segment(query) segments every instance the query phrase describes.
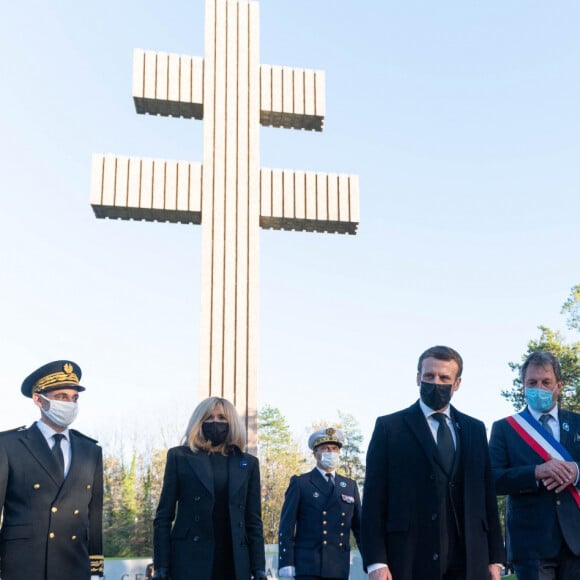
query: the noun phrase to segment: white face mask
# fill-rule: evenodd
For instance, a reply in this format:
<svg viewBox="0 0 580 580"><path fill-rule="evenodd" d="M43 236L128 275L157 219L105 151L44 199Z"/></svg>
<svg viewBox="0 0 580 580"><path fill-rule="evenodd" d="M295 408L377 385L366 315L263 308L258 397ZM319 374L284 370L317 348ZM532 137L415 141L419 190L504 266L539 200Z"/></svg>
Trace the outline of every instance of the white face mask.
<svg viewBox="0 0 580 580"><path fill-rule="evenodd" d="M47 418L55 424L61 427L68 427L76 418L79 410L78 403L72 402L61 401L50 399L41 394L40 397L49 404L48 410L42 408L42 411Z"/></svg>
<svg viewBox="0 0 580 580"><path fill-rule="evenodd" d="M325 469L335 469L339 464L339 453L335 452L321 452L319 462L321 466Z"/></svg>

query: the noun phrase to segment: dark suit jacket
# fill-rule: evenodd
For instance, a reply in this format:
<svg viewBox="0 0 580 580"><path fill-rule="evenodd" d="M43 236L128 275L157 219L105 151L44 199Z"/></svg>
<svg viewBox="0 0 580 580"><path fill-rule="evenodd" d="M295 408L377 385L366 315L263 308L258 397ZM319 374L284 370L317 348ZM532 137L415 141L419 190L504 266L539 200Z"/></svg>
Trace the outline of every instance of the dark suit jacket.
<svg viewBox="0 0 580 580"><path fill-rule="evenodd" d="M72 460L66 480L59 475L56 461L44 437L34 424L28 429L16 430L0 434L0 502L4 519L0 533L0 577L4 580L61 580L65 578L87 580L91 574L91 561L102 564L102 517L103 483L102 451L95 441L74 430L70 430Z"/></svg>
<svg viewBox="0 0 580 580"><path fill-rule="evenodd" d="M437 447L418 402L412 406L396 413L378 418L368 450L361 527L363 560L366 567L375 563L388 563L395 580L435 580L441 578L442 545L441 522L445 515L442 511L439 458ZM504 562L504 553L495 494L492 484L486 434L483 423L459 412L452 407L451 415L459 442L459 476L463 482L461 519L458 523L466 549L466 577L470 580L488 580L488 564ZM450 484L452 489L455 484L452 477Z"/></svg>
<svg viewBox="0 0 580 580"><path fill-rule="evenodd" d="M214 549L214 539L212 515L214 504L214 489L212 469L209 456L203 450L194 454L186 445L169 449L161 495L154 523L154 569L169 568L171 580L211 580ZM261 514L261 495L258 459L236 449L228 457L229 510L234 563L236 572L235 580L249 580L254 572L265 569L264 541Z"/></svg>
<svg viewBox="0 0 580 580"><path fill-rule="evenodd" d="M557 557L564 539L574 555L580 556L580 510L570 494L566 491L556 494L537 482L534 475L536 465L543 463L542 459L525 444L504 418L493 425L490 441L490 450L493 476L495 480L496 490L499 495L508 495L508 507L506 516L508 555L509 561L527 559L545 559ZM560 432L560 442L568 451L576 462L580 462L580 415L564 410L559 410Z"/></svg>
<svg viewBox="0 0 580 580"><path fill-rule="evenodd" d="M348 579L350 567L350 531L352 531L358 544L360 539L360 518L361 504L357 485L355 481L335 473L335 488L330 488L318 469L314 468L311 472L291 478L281 513L279 533L279 568L286 566L296 566L296 575L310 575L323 577Z"/></svg>

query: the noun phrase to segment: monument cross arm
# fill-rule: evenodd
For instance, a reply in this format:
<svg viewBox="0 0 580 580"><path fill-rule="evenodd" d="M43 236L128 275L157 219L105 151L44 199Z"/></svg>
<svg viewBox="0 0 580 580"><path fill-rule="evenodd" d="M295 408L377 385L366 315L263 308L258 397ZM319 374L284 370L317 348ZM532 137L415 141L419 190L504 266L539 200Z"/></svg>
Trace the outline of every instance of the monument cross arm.
<svg viewBox="0 0 580 580"><path fill-rule="evenodd" d="M135 49L133 63L133 97L137 113L200 119L203 119L203 71L204 63L203 58ZM260 65L260 124L267 126L322 131L325 113L324 109L325 97L325 76L323 71L265 65Z"/></svg>
<svg viewBox="0 0 580 580"><path fill-rule="evenodd" d="M359 220L358 180L357 176L259 168L259 125L321 131L323 126L325 85L323 72L259 64L259 4L242 0L205 0L205 58L136 50L134 59L133 96L137 113L203 119L203 159L202 163L94 154L90 202L97 217L202 224L200 397L212 395L228 398L235 404L246 424L249 450L255 452L257 441L258 234L260 226L266 228L356 234Z"/></svg>

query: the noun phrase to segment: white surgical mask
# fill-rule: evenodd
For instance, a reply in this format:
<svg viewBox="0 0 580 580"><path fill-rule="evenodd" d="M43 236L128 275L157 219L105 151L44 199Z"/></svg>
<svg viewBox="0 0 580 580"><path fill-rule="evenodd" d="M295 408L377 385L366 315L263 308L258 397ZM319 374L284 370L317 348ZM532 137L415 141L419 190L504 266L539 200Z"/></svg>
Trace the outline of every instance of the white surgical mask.
<svg viewBox="0 0 580 580"><path fill-rule="evenodd" d="M67 427L76 419L78 412L78 403L74 402L69 402L50 399L41 394L40 397L50 405L47 411L42 407L42 411L49 420L61 427Z"/></svg>
<svg viewBox="0 0 580 580"><path fill-rule="evenodd" d="M335 452L321 452L319 461L321 466L325 469L335 469L339 464L339 453Z"/></svg>

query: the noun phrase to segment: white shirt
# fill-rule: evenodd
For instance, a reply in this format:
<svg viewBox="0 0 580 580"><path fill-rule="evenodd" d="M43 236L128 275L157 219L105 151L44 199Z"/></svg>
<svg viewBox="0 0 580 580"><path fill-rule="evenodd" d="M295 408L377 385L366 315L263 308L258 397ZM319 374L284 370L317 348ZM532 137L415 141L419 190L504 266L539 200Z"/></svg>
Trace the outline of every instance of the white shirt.
<svg viewBox="0 0 580 580"><path fill-rule="evenodd" d="M553 437L560 443L560 427L558 411L558 407L559 406L555 405L549 412L545 413L539 412L535 410L528 406L528 410L534 419L540 422L540 417L545 414L550 416L550 420L548 421L547 425L549 425L552 432Z"/></svg>
<svg viewBox="0 0 580 580"><path fill-rule="evenodd" d="M439 421L433 417L434 414L439 412L434 410L429 407L421 400L419 400L420 407L425 417L435 442L437 443L437 431L440 425ZM450 414L450 406L448 405L446 409L440 413L444 414L453 439L454 446L456 447L456 434Z"/></svg>
<svg viewBox="0 0 580 580"><path fill-rule="evenodd" d="M59 433L65 436L61 440L61 447L64 459L64 472L65 478L69 471L71 460L71 450L69 429L68 428ZM35 423L47 441L48 447L52 450L55 443L53 437L57 432L41 420L40 420Z"/></svg>

